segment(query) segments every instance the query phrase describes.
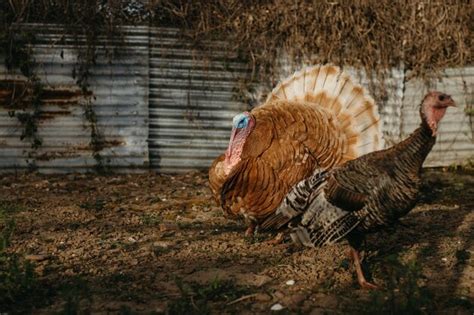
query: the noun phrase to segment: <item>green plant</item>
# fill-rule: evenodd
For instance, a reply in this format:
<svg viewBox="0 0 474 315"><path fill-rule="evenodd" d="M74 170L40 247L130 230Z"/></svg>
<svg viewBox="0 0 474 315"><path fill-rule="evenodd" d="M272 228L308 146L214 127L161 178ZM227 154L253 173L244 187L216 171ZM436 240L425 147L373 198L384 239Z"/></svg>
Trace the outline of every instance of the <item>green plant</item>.
<svg viewBox="0 0 474 315"><path fill-rule="evenodd" d="M32 264L26 260L21 260L19 256L15 254L9 254L2 250L0 253L0 311L7 311L9 306L20 305L25 301L32 299L41 292Z"/></svg>
<svg viewBox="0 0 474 315"><path fill-rule="evenodd" d="M15 201L7 200L0 199L0 220L5 217L24 210L25 208L20 203Z"/></svg>
<svg viewBox="0 0 474 315"><path fill-rule="evenodd" d="M366 303L365 308L361 313L366 314L431 314L435 307L432 292L426 287L420 284L424 278L420 266L415 259L406 263L402 263L397 255L390 255L385 258L381 264L381 271L386 277L386 283L382 289L370 292L370 300Z"/></svg>
<svg viewBox="0 0 474 315"><path fill-rule="evenodd" d="M244 236L244 241L248 244L254 244L263 242L267 237L265 234L261 233L257 233L249 236Z"/></svg>
<svg viewBox="0 0 474 315"><path fill-rule="evenodd" d="M22 206L15 202L6 200L0 200L0 253L4 253L9 244L12 235L14 231L15 226L15 222L13 216L13 214L23 210Z"/></svg>
<svg viewBox="0 0 474 315"><path fill-rule="evenodd" d="M64 303L62 310L57 314L66 315L73 315L83 313L87 314L91 312L88 308L92 301L92 295L88 284L85 280L78 276L76 276L61 285L59 289L59 293Z"/></svg>
<svg viewBox="0 0 474 315"><path fill-rule="evenodd" d="M89 201L86 201L80 204L79 207L86 210L93 210L98 212L103 210L106 205L107 201L101 198L96 198L93 202Z"/></svg>
<svg viewBox="0 0 474 315"><path fill-rule="evenodd" d="M209 303L216 302L228 302L234 300L240 296L248 294L248 289L242 287L236 286L234 282L230 280L220 280L216 277L213 281L205 285L192 282L190 283L185 283L180 279L175 280L181 294L180 298L171 302L168 309L169 314L175 315L182 314L211 314L211 309Z"/></svg>
<svg viewBox="0 0 474 315"><path fill-rule="evenodd" d="M470 158L468 159L462 163L457 163L449 165L448 168L449 171L453 171L470 172L474 172L474 158Z"/></svg>
<svg viewBox="0 0 474 315"><path fill-rule="evenodd" d="M29 261L25 260L19 255L8 252L10 241L15 229L15 222L13 214L21 210L21 207L9 201L0 201L0 312L6 312L16 308L26 309L30 306L44 302L44 291L39 284L33 265Z"/></svg>
<svg viewBox="0 0 474 315"><path fill-rule="evenodd" d="M457 250L455 254L457 261L458 264L465 264L470 259L471 255L469 251L462 249L461 250Z"/></svg>
<svg viewBox="0 0 474 315"><path fill-rule="evenodd" d="M162 218L159 213L146 213L141 216L141 220L142 224L149 226L156 226L162 222Z"/></svg>

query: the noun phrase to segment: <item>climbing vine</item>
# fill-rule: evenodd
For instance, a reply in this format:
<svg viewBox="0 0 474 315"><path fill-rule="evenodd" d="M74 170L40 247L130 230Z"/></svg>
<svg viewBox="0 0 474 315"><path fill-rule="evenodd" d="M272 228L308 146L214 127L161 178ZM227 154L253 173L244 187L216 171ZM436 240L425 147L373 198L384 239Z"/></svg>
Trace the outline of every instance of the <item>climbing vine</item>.
<svg viewBox="0 0 474 315"><path fill-rule="evenodd" d="M91 148L93 157L96 162L95 167L97 172L102 173L105 171L105 167L103 158L101 152L104 147L104 138L98 127L96 113L93 107L93 97L90 90L89 79L91 72L90 67L96 63L96 50L93 32L86 35L86 46L81 46L80 44L76 44L76 48L78 52L78 61L73 70L73 77L76 81L76 84L80 87L82 92L85 97L85 101L83 105L84 117L90 130L90 138L89 147ZM75 33L76 43L79 43L77 36Z"/></svg>
<svg viewBox="0 0 474 315"><path fill-rule="evenodd" d="M8 113L10 117L16 117L23 127L20 138L22 140L30 140L32 151L28 154L30 168L34 169L34 155L36 150L42 145L42 141L38 134L38 123L41 113L41 105L43 90L43 84L36 72L36 63L33 57L31 49L31 45L34 41L34 36L30 33L22 32L16 33L7 33L6 45L4 47L6 50L6 55L5 63L8 71L13 72L17 69L26 77L23 87L17 90L13 89L19 95L12 94L10 100L10 104L5 104L9 110Z"/></svg>

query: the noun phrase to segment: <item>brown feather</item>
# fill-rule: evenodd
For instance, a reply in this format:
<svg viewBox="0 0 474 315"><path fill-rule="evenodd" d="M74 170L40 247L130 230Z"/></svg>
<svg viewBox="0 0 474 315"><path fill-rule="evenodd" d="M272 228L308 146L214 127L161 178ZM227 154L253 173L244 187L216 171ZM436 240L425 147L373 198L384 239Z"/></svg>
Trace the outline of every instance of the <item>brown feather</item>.
<svg viewBox="0 0 474 315"><path fill-rule="evenodd" d="M210 188L226 212L233 215L243 215L258 223L272 215L294 185L311 175L316 168L329 169L376 147L359 148L358 136L367 131L377 141L381 134L375 127L361 132L358 123L367 117L378 117L377 109L373 101L365 92L363 88L352 83L349 77L338 68L331 65L306 68L279 84L270 94L264 104L253 109L250 113L256 124L245 140L239 162L233 166L229 174L224 174L224 159L222 155L212 164L209 174ZM353 117L357 114L363 118Z"/></svg>

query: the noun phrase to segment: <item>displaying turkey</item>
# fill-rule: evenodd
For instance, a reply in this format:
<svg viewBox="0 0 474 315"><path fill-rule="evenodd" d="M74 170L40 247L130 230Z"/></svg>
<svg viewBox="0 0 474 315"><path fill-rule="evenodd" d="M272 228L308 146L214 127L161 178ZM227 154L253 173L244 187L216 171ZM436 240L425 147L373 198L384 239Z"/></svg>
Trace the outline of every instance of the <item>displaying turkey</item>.
<svg viewBox="0 0 474 315"><path fill-rule="evenodd" d="M292 220L298 224L291 231L291 238L296 242L308 246L317 247L333 243L345 237L349 242L359 284L366 288L374 288L374 285L366 281L360 266L359 249L364 236L367 232L374 232L395 223L399 218L407 214L415 205L421 182L420 177L423 162L435 143L438 124L445 114L447 107L456 105L449 95L434 91L425 96L420 106L421 124L406 140L388 149L370 153L329 171L322 169L316 170L313 175L297 184L276 211L275 216L263 223L261 227L272 226L280 227Z"/></svg>
<svg viewBox="0 0 474 315"><path fill-rule="evenodd" d="M278 85L269 95L265 103L248 112L241 113L234 117L229 145L225 153L219 156L213 163L209 171L210 186L215 198L227 214L234 216L243 216L249 226L245 234L250 235L259 223L271 216L294 185L312 174L316 168L326 170L364 154L381 148L382 142L378 112L373 100L361 86L355 84L347 74L334 65L323 65L304 68Z"/></svg>

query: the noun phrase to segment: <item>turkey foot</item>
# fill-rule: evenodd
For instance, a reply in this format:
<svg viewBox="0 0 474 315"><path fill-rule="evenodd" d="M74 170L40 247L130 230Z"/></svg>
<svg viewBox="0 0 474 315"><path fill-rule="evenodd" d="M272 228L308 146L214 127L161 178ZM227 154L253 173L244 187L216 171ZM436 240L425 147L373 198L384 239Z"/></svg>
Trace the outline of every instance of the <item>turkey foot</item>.
<svg viewBox="0 0 474 315"><path fill-rule="evenodd" d="M244 237L252 237L254 234L256 226L256 224L252 223L251 222L249 226L246 230L244 235L246 236Z"/></svg>
<svg viewBox="0 0 474 315"><path fill-rule="evenodd" d="M371 283L366 280L362 270L360 258L359 253L357 250L351 247L351 253L354 264L356 271L358 282L361 287L365 289L377 289L380 288L376 285Z"/></svg>
<svg viewBox="0 0 474 315"><path fill-rule="evenodd" d="M279 232L273 239L265 241L264 243L266 244L273 245L277 245L282 243L284 239L284 234L283 232Z"/></svg>

